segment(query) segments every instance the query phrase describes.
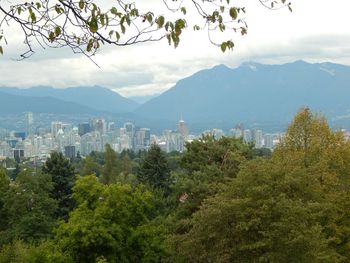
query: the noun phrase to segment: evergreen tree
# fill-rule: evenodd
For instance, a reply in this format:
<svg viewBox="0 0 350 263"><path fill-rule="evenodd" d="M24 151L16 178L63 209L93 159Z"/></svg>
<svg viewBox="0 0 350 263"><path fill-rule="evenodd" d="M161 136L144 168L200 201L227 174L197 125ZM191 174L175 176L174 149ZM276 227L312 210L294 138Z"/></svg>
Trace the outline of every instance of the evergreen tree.
<svg viewBox="0 0 350 263"><path fill-rule="evenodd" d="M66 219L69 213L74 207L74 202L71 196L72 192L72 188L75 182L75 173L74 168L71 164L69 160L64 157L62 153L53 152L47 160L42 168L43 173L49 174L51 176L53 184L53 188L51 192L51 196L58 202L58 207L56 213L56 217Z"/></svg>
<svg viewBox="0 0 350 263"><path fill-rule="evenodd" d="M109 144L106 144L105 148L104 159L104 165L102 169L102 173L100 179L102 183L107 184L115 183L117 177L119 173L119 169L117 153L113 150Z"/></svg>
<svg viewBox="0 0 350 263"><path fill-rule="evenodd" d="M137 176L140 182L150 185L152 187L164 190L165 193L168 193L170 188L170 171L166 157L165 153L161 149L158 145L153 144L150 148L148 152L144 155L142 159L137 172Z"/></svg>

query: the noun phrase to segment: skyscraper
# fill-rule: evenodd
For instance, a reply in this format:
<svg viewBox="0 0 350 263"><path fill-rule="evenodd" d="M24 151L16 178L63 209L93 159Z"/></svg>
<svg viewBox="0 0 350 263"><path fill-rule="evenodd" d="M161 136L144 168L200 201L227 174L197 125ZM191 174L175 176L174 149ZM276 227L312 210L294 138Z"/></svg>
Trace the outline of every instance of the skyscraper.
<svg viewBox="0 0 350 263"><path fill-rule="evenodd" d="M34 120L33 113L31 112L26 112L25 115L25 127L26 125L25 129L26 129L25 131L27 136L32 134L33 132L33 124Z"/></svg>
<svg viewBox="0 0 350 263"><path fill-rule="evenodd" d="M185 139L188 136L189 132L189 131L184 120L183 121L182 116L177 125L177 130Z"/></svg>

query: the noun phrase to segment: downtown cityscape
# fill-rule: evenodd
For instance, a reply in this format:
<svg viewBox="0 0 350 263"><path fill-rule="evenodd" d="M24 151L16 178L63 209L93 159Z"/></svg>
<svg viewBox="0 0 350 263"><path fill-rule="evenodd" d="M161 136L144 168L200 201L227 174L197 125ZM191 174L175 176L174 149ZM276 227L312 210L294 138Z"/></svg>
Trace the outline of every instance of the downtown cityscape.
<svg viewBox="0 0 350 263"><path fill-rule="evenodd" d="M35 115L31 112L25 112L23 116L24 130L18 131L9 131L2 135L0 142L0 159L13 158L17 160L21 158L29 158L36 162L44 162L50 155L54 151L63 153L65 157L73 159L78 155L83 156L88 156L92 151L100 152L104 152L106 143L110 145L112 149L119 153L125 150L131 150L135 152L147 150L152 144L156 144L164 151L168 153L175 151L182 152L185 150L185 143L198 139L204 135L212 136L216 139L226 136L238 138L242 138L246 143L254 143L256 148L269 148L271 151L283 135L282 133L263 133L263 131L258 129L245 129L240 123L225 133L222 129L214 128L210 130L205 130L199 134L192 134L182 117L175 126L177 128L173 130L165 130L160 134L153 134L150 128L144 127L139 127L132 122L128 122L118 125L114 122L108 121L102 118L94 118L89 121L75 124L61 121L52 121L49 127L43 128L39 130L34 128L34 121Z"/></svg>

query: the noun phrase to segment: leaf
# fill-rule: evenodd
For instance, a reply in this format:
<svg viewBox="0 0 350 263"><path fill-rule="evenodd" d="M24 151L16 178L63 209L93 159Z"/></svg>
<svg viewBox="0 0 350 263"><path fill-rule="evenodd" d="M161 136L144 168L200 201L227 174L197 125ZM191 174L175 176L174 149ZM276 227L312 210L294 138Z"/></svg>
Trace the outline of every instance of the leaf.
<svg viewBox="0 0 350 263"><path fill-rule="evenodd" d="M227 46L226 42L223 42L220 47L221 47L222 52L225 52L227 47Z"/></svg>
<svg viewBox="0 0 350 263"><path fill-rule="evenodd" d="M230 15L234 21L235 20L236 20L238 15L237 10L235 7L230 8L230 12L229 10Z"/></svg>
<svg viewBox="0 0 350 263"><path fill-rule="evenodd" d="M164 22L165 22L164 16L160 16L156 19L156 23L158 26L158 28L162 28L164 26Z"/></svg>
<svg viewBox="0 0 350 263"><path fill-rule="evenodd" d="M61 34L61 29L58 25L56 28L55 26L55 35L58 36Z"/></svg>
<svg viewBox="0 0 350 263"><path fill-rule="evenodd" d="M90 52L93 46L93 39L90 39L87 46L87 52Z"/></svg>
<svg viewBox="0 0 350 263"><path fill-rule="evenodd" d="M118 42L120 38L120 36L119 32L115 32L116 40Z"/></svg>
<svg viewBox="0 0 350 263"><path fill-rule="evenodd" d="M52 42L55 40L55 33L54 32L50 32L49 35L49 41Z"/></svg>
<svg viewBox="0 0 350 263"><path fill-rule="evenodd" d="M118 12L116 8L114 7L112 7L111 10L110 10L113 15L117 16L118 14Z"/></svg>
<svg viewBox="0 0 350 263"><path fill-rule="evenodd" d="M124 25L122 24L120 24L121 30L124 35L126 30L126 29Z"/></svg>
<svg viewBox="0 0 350 263"><path fill-rule="evenodd" d="M22 10L22 8L20 7L18 7L17 10L18 15L20 15Z"/></svg>
<svg viewBox="0 0 350 263"><path fill-rule="evenodd" d="M90 21L89 24L89 29L92 33L96 33L98 29L98 24L97 17L93 16Z"/></svg>
<svg viewBox="0 0 350 263"><path fill-rule="evenodd" d="M0 54L3 55L3 49L1 45L0 48Z"/></svg>
<svg viewBox="0 0 350 263"><path fill-rule="evenodd" d="M40 9L42 5L41 4L40 2L36 2L36 8L39 9Z"/></svg>
<svg viewBox="0 0 350 263"><path fill-rule="evenodd" d="M79 7L80 9L84 9L85 3L85 1L84 0L80 0L79 3Z"/></svg>
<svg viewBox="0 0 350 263"><path fill-rule="evenodd" d="M181 7L181 11L185 16L187 12L185 7Z"/></svg>

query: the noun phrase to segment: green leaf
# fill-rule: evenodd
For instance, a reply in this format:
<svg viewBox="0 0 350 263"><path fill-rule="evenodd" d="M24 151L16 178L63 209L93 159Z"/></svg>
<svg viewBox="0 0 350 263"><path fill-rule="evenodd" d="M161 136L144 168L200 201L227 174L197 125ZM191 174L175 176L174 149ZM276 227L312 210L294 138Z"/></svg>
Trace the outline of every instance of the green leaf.
<svg viewBox="0 0 350 263"><path fill-rule="evenodd" d="M41 4L40 2L36 2L36 8L39 9L40 9L42 5Z"/></svg>
<svg viewBox="0 0 350 263"><path fill-rule="evenodd" d="M117 16L118 14L118 12L116 8L114 7L112 7L111 10L110 10L113 15Z"/></svg>
<svg viewBox="0 0 350 263"><path fill-rule="evenodd" d="M126 30L126 29L124 25L122 24L120 24L121 30L124 35Z"/></svg>
<svg viewBox="0 0 350 263"><path fill-rule="evenodd" d="M55 35L58 36L61 34L61 29L58 25L56 28L55 26Z"/></svg>
<svg viewBox="0 0 350 263"><path fill-rule="evenodd" d="M162 28L164 26L164 22L165 22L164 16L160 16L156 19L156 23L158 26L158 28Z"/></svg>
<svg viewBox="0 0 350 263"><path fill-rule="evenodd" d="M225 52L227 47L227 46L226 42L223 42L220 47L221 47L222 52Z"/></svg>
<svg viewBox="0 0 350 263"><path fill-rule="evenodd" d="M90 52L93 46L93 39L90 39L87 46L87 52Z"/></svg>
<svg viewBox="0 0 350 263"><path fill-rule="evenodd" d="M229 12L231 17L232 17L233 20L236 20L238 15L237 10L235 7L231 7L233 8L230 8L230 12Z"/></svg>
<svg viewBox="0 0 350 263"><path fill-rule="evenodd" d="M54 32L50 32L49 35L49 41L52 42L55 40L55 36L56 37Z"/></svg>
<svg viewBox="0 0 350 263"><path fill-rule="evenodd" d="M119 41L120 37L119 31L118 33L116 30L115 34L117 43Z"/></svg>
<svg viewBox="0 0 350 263"><path fill-rule="evenodd" d="M93 16L90 21L89 24L89 28L90 32L95 33L97 32L98 28L98 24L97 17Z"/></svg>
<svg viewBox="0 0 350 263"><path fill-rule="evenodd" d="M20 7L18 7L17 10L18 15L20 15L22 11L22 8Z"/></svg>
<svg viewBox="0 0 350 263"><path fill-rule="evenodd" d="M105 24L105 17L103 13L101 16L100 14L100 22L102 26L102 28Z"/></svg>
<svg viewBox="0 0 350 263"><path fill-rule="evenodd" d="M181 11L185 16L187 12L185 7L181 7Z"/></svg>
<svg viewBox="0 0 350 263"><path fill-rule="evenodd" d="M61 14L62 12L62 10L59 5L56 5L55 8L55 12L56 10L57 14Z"/></svg>
<svg viewBox="0 0 350 263"><path fill-rule="evenodd" d="M84 9L85 3L85 1L84 0L80 0L79 3L79 7L80 9Z"/></svg>
<svg viewBox="0 0 350 263"><path fill-rule="evenodd" d="M0 54L3 55L3 49L1 45L0 48Z"/></svg>

